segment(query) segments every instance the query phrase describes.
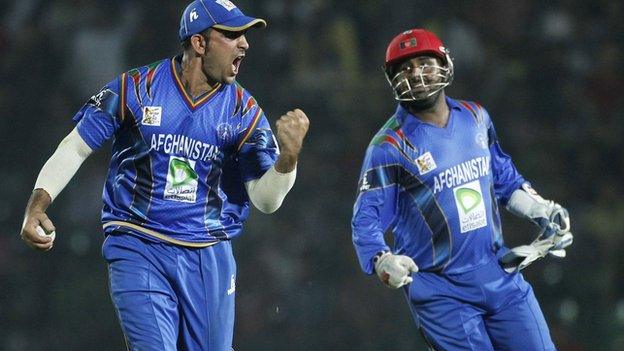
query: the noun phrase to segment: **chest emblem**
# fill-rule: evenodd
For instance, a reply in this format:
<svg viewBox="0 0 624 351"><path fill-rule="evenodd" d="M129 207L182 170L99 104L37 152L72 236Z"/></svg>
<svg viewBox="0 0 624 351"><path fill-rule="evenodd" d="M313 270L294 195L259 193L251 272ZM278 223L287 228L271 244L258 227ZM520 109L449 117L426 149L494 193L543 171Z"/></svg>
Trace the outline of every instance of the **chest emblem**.
<svg viewBox="0 0 624 351"><path fill-rule="evenodd" d="M161 124L162 110L162 106L143 106L143 113L142 124L148 126L160 126Z"/></svg>
<svg viewBox="0 0 624 351"><path fill-rule="evenodd" d="M222 143L226 144L232 141L233 135L233 130L231 125L227 123L222 123L217 126L217 132L218 138Z"/></svg>
<svg viewBox="0 0 624 351"><path fill-rule="evenodd" d="M430 152L427 152L416 158L416 164L420 175L423 175L437 168L437 166Z"/></svg>
<svg viewBox="0 0 624 351"><path fill-rule="evenodd" d="M486 136L482 133L477 133L475 137L475 142L476 140L477 145L483 149L487 149L488 147L488 141Z"/></svg>
<svg viewBox="0 0 624 351"><path fill-rule="evenodd" d="M459 186L453 189L456 204L459 217L460 227L461 233L465 233L486 226L487 224L486 212L479 180L475 180L475 181Z"/></svg>

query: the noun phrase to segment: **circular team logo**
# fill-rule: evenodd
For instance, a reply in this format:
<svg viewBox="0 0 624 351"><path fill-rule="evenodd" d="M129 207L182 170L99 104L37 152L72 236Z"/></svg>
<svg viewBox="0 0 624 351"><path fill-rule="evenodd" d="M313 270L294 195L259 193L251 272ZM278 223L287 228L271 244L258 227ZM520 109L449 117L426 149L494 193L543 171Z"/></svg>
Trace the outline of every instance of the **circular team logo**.
<svg viewBox="0 0 624 351"><path fill-rule="evenodd" d="M481 133L477 133L475 139L476 143L483 149L487 149L488 145L488 141L486 136L485 135Z"/></svg>
<svg viewBox="0 0 624 351"><path fill-rule="evenodd" d="M222 123L217 126L217 130L218 138L221 142L225 143L229 143L232 140L233 134L232 126L226 123Z"/></svg>

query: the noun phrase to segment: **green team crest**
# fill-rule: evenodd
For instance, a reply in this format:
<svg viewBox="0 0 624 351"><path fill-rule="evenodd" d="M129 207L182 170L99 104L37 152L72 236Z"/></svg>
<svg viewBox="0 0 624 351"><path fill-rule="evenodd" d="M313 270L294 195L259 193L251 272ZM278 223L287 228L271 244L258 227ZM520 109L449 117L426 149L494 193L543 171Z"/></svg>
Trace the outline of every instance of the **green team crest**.
<svg viewBox="0 0 624 351"><path fill-rule="evenodd" d="M475 181L459 186L453 189L456 204L459 217L459 221L461 233L463 233L477 229L486 226L487 222L485 206L483 200L483 196L479 181L475 179Z"/></svg>
<svg viewBox="0 0 624 351"><path fill-rule="evenodd" d="M196 197L198 182L198 176L194 169L195 165L195 161L179 157L171 156L169 162L166 187L165 185L164 199L168 200L194 203L196 201Z"/></svg>

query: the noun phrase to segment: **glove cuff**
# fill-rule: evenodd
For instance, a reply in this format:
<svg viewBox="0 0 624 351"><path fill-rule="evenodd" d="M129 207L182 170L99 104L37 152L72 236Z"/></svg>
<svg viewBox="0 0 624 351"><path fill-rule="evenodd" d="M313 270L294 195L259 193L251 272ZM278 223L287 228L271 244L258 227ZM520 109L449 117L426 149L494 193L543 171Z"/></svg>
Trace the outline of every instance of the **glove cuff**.
<svg viewBox="0 0 624 351"><path fill-rule="evenodd" d="M544 199L534 191L528 183L524 183L521 188L514 191L511 196L506 206L506 209L517 216L532 219L533 215L533 209L535 205L548 205L548 201Z"/></svg>
<svg viewBox="0 0 624 351"><path fill-rule="evenodd" d="M381 262L383 257L384 257L391 254L390 251L384 250L379 252L373 256L372 260L374 267L375 270L378 274L378 270L377 268L380 263Z"/></svg>

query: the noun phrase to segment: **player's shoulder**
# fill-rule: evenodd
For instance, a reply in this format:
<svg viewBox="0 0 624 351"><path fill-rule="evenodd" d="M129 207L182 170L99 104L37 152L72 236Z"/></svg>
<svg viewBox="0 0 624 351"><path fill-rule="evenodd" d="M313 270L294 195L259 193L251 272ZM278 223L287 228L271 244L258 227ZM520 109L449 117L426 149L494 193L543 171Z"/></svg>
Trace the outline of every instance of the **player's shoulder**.
<svg viewBox="0 0 624 351"><path fill-rule="evenodd" d="M479 124L484 123L488 124L490 118L488 113L486 109L480 102L472 100L455 99L453 98L447 97L447 100L451 106L451 107L455 107L465 112L475 120Z"/></svg>
<svg viewBox="0 0 624 351"><path fill-rule="evenodd" d="M367 152L371 154L386 154L391 155L403 152L407 147L409 142L402 131L400 122L396 115L394 115L386 121L382 127L378 130L371 140L368 146Z"/></svg>
<svg viewBox="0 0 624 351"><path fill-rule="evenodd" d="M144 86L149 96L153 83L157 80L159 75L166 71L166 70L171 64L171 59L162 59L143 66L132 68L121 74L119 78L126 88L131 86L138 91L140 86Z"/></svg>
<svg viewBox="0 0 624 351"><path fill-rule="evenodd" d="M226 85L225 89L229 92L238 96L245 99L255 99L249 90L246 89L240 82L236 81L235 81L231 84Z"/></svg>
<svg viewBox="0 0 624 351"><path fill-rule="evenodd" d="M163 59L138 67L132 68L122 74L122 77L125 77L130 83L134 83L137 86L139 82L146 81L149 85L155 78L155 77L165 71L171 64L171 59Z"/></svg>
<svg viewBox="0 0 624 351"><path fill-rule="evenodd" d="M262 113L261 109L258 102L250 92L246 89L236 80L234 83L226 85L224 88L227 96L229 97L233 104L233 115L236 116L245 117L251 111L255 111L250 114L257 115Z"/></svg>
<svg viewBox="0 0 624 351"><path fill-rule="evenodd" d="M171 66L171 59L164 58L166 59L161 59L145 65L137 67L132 68L125 72L125 73L129 75L142 74L154 74L159 71L163 68Z"/></svg>

